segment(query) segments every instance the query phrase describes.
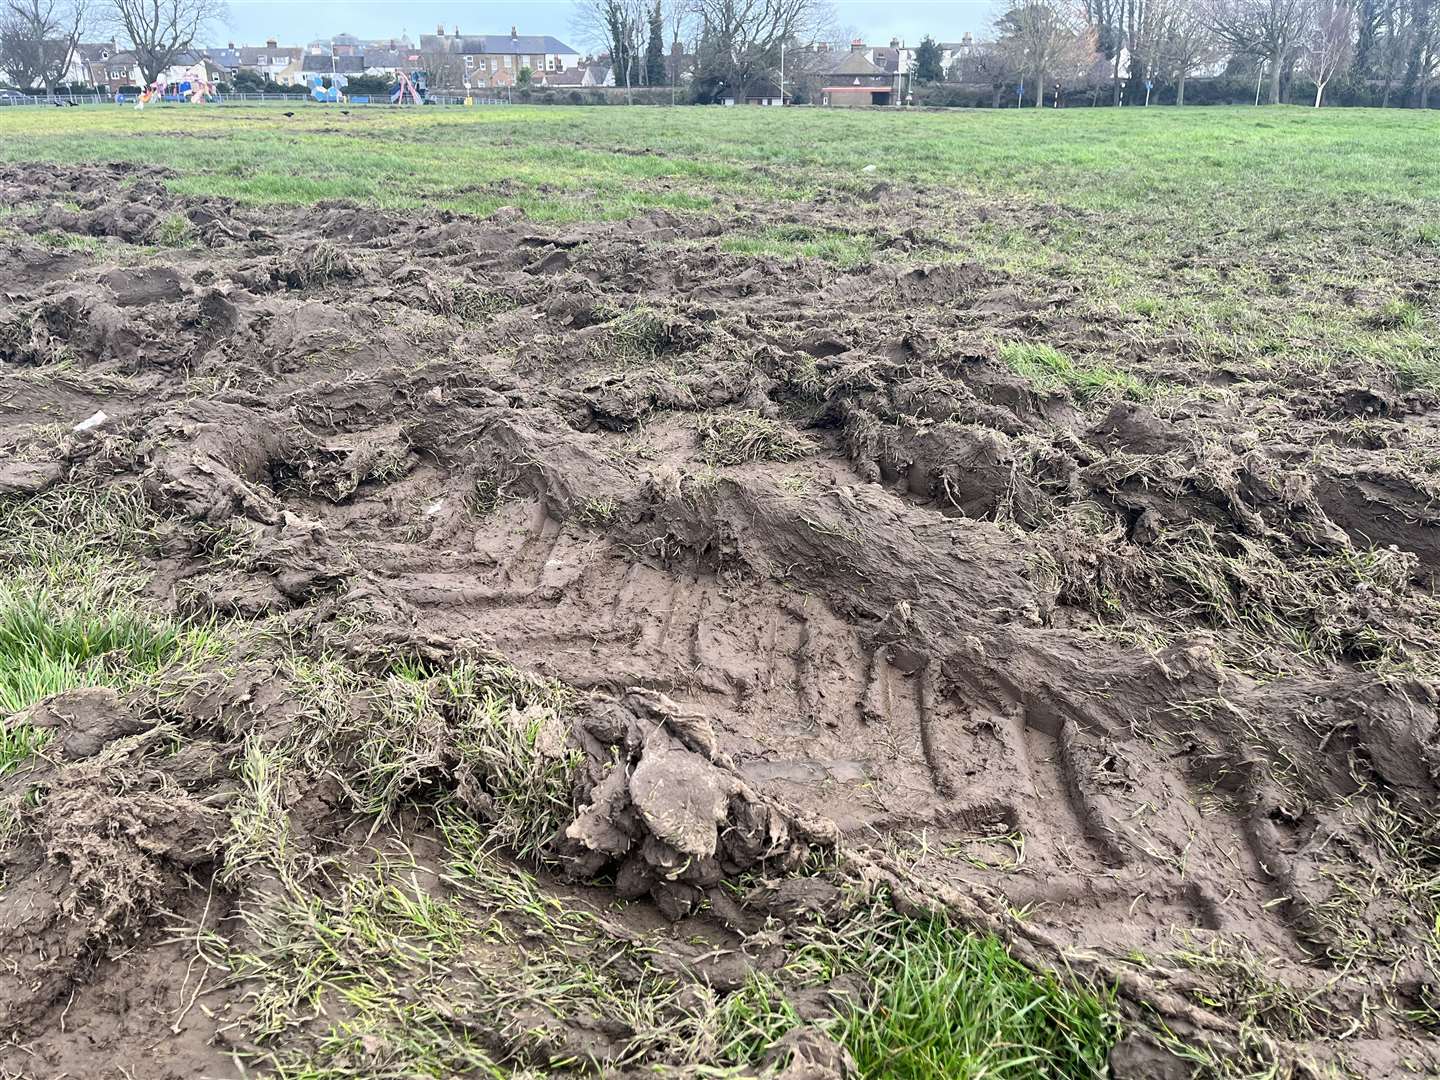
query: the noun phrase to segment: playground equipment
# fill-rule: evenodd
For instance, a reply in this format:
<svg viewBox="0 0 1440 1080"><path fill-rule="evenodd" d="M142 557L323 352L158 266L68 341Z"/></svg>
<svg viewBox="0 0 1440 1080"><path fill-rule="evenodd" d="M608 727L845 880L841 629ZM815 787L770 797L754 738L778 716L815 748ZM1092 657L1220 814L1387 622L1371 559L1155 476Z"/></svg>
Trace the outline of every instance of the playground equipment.
<svg viewBox="0 0 1440 1080"><path fill-rule="evenodd" d="M397 82L390 92L391 104L408 104L423 105L428 95L425 73L416 70L408 75L403 72L399 73Z"/></svg>
<svg viewBox="0 0 1440 1080"><path fill-rule="evenodd" d="M159 100L163 97L166 86L164 78L157 78L151 85L142 89L136 100L135 107L136 111L143 111L146 105L153 101Z"/></svg>
<svg viewBox="0 0 1440 1080"><path fill-rule="evenodd" d="M178 95L182 100L188 98L192 104L198 104L203 102L216 91L207 77L203 67L196 65L182 74L178 87Z"/></svg>
<svg viewBox="0 0 1440 1080"><path fill-rule="evenodd" d="M311 96L314 100L324 103L337 103L345 100L342 92L348 81L344 75L336 73L328 76L317 74L311 76L308 82ZM327 87L324 82L328 77L331 85Z"/></svg>

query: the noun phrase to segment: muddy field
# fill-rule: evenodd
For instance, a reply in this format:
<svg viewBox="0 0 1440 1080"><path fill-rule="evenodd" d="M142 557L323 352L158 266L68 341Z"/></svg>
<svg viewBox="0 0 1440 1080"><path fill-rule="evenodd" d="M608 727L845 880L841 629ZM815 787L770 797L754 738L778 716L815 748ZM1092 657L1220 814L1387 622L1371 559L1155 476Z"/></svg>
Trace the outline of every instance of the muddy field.
<svg viewBox="0 0 1440 1080"><path fill-rule="evenodd" d="M1123 320L1076 319L1064 287L1044 294L928 246L929 224L958 210L931 191L885 191L880 247L907 256L851 269L722 253L707 214L554 228L504 209L485 220L380 212L345 204L263 211L169 194L163 170L9 166L0 175L11 226L0 267L0 553L25 603L111 605L165 640L77 651L80 687L28 703L6 723L36 746L0 775L0 1076L81 1076L751 1075L888 1077L836 1023L885 989L873 945L932 915L1005 941L1016 960L1100 995L1111 1045L1055 1049L1040 1075L1407 1076L1440 1071L1440 837L1436 830L1440 434L1432 396L1375 379L1207 368L1177 350L1138 352ZM788 222L839 230L879 212L864 195L786 211ZM1065 361L1105 347L1128 374ZM986 219L1041 211L990 204Z"/></svg>

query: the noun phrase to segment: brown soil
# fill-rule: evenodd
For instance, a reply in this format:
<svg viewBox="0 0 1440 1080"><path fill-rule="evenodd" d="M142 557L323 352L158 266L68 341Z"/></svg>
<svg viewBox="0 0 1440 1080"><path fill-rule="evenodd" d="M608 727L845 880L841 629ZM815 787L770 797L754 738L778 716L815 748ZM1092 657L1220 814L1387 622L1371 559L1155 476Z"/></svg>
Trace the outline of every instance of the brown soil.
<svg viewBox="0 0 1440 1080"><path fill-rule="evenodd" d="M1259 384L1244 373L1227 388L1169 356L1130 357L1124 327L1077 321L1060 286L1048 295L961 261L847 271L723 255L714 220L664 216L554 229L505 210L486 220L392 215L347 205L262 211L168 195L161 173L141 173L121 198L116 168L0 169L22 236L0 242L0 495L18 500L66 485L137 482L166 524L150 563L156 609L212 617L257 635L180 697L79 690L39 705L29 719L57 733L46 762L23 781L47 792L28 832L1 852L0 1070L9 1075L241 1076L243 986L192 999L201 933L226 934L245 892L219 875L243 737L293 722L262 627L362 666L384 656L494 655L580 692L570 744L586 759L570 828L547 846L545 887L568 903L624 907L616 926L664 937L676 972L724 991L766 960L749 933L803 895L787 885L738 910L719 884L762 868L772 884L834 846L908 905L936 906L1005 937L1023 959L1114 982L1125 1015L1228 1048L1261 1046L1297 1076L1341 1062L1362 1076L1423 1075L1440 1067L1434 912L1393 885L1440 874L1433 815L1440 773L1434 643L1440 507L1431 403L1384 387ZM1138 400L1037 390L996 358L1005 336L1118 354L1164 392ZM369 836L334 780L318 779L289 805L302 850L435 843L424 815ZM549 1050L605 1064L615 1033L555 1023ZM158 221L178 210L196 227L199 249L143 249ZM709 421L735 415L772 437L726 458ZM1113 1058L1123 1076L1187 1075L1128 1040ZM43 246L41 230L116 238L97 256ZM830 228L865 219L874 207L840 202L807 212ZM895 227L923 230L926 207L900 192ZM1291 1009L1247 998L1251 970ZM1383 842L1397 819L1411 845Z"/></svg>

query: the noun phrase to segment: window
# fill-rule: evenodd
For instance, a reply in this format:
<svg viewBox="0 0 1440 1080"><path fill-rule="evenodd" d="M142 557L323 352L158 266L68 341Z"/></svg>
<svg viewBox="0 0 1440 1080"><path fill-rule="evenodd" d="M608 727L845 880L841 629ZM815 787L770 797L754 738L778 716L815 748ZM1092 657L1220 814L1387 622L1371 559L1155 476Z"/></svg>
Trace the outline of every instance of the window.
<svg viewBox="0 0 1440 1080"><path fill-rule="evenodd" d="M464 59L464 63L467 68L473 66L474 56L466 55Z"/></svg>
<svg viewBox="0 0 1440 1080"><path fill-rule="evenodd" d="M514 59L511 55L507 54L504 58L504 63L507 70L513 66L513 59Z"/></svg>

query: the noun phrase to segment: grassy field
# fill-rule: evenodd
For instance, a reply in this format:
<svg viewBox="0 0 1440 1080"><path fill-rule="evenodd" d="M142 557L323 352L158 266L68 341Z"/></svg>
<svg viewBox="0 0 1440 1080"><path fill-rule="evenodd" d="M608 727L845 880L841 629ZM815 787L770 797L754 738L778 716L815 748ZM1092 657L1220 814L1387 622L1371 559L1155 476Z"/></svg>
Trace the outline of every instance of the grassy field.
<svg viewBox="0 0 1440 1080"><path fill-rule="evenodd" d="M0 117L0 161L144 161L176 170L172 190L263 204L303 204L340 197L389 208L430 208L482 215L509 204L542 221L619 218L654 210L712 212L737 221L720 244L734 253L819 258L850 268L873 262L885 239L887 217L863 202L846 210L842 199L884 182L936 205L926 223L933 245L898 259L970 261L1011 274L1021 286L1073 292L1078 317L1123 318L1134 341L1267 373L1282 361L1316 373L1370 366L1399 373L1403 387L1440 387L1440 352L1423 282L1440 254L1440 145L1428 116L1400 111L1235 108L897 113L755 110L514 107L409 111L300 105L213 108L10 110ZM744 223L743 215L777 205L804 212L819 199L827 206L815 221L796 226Z"/></svg>

